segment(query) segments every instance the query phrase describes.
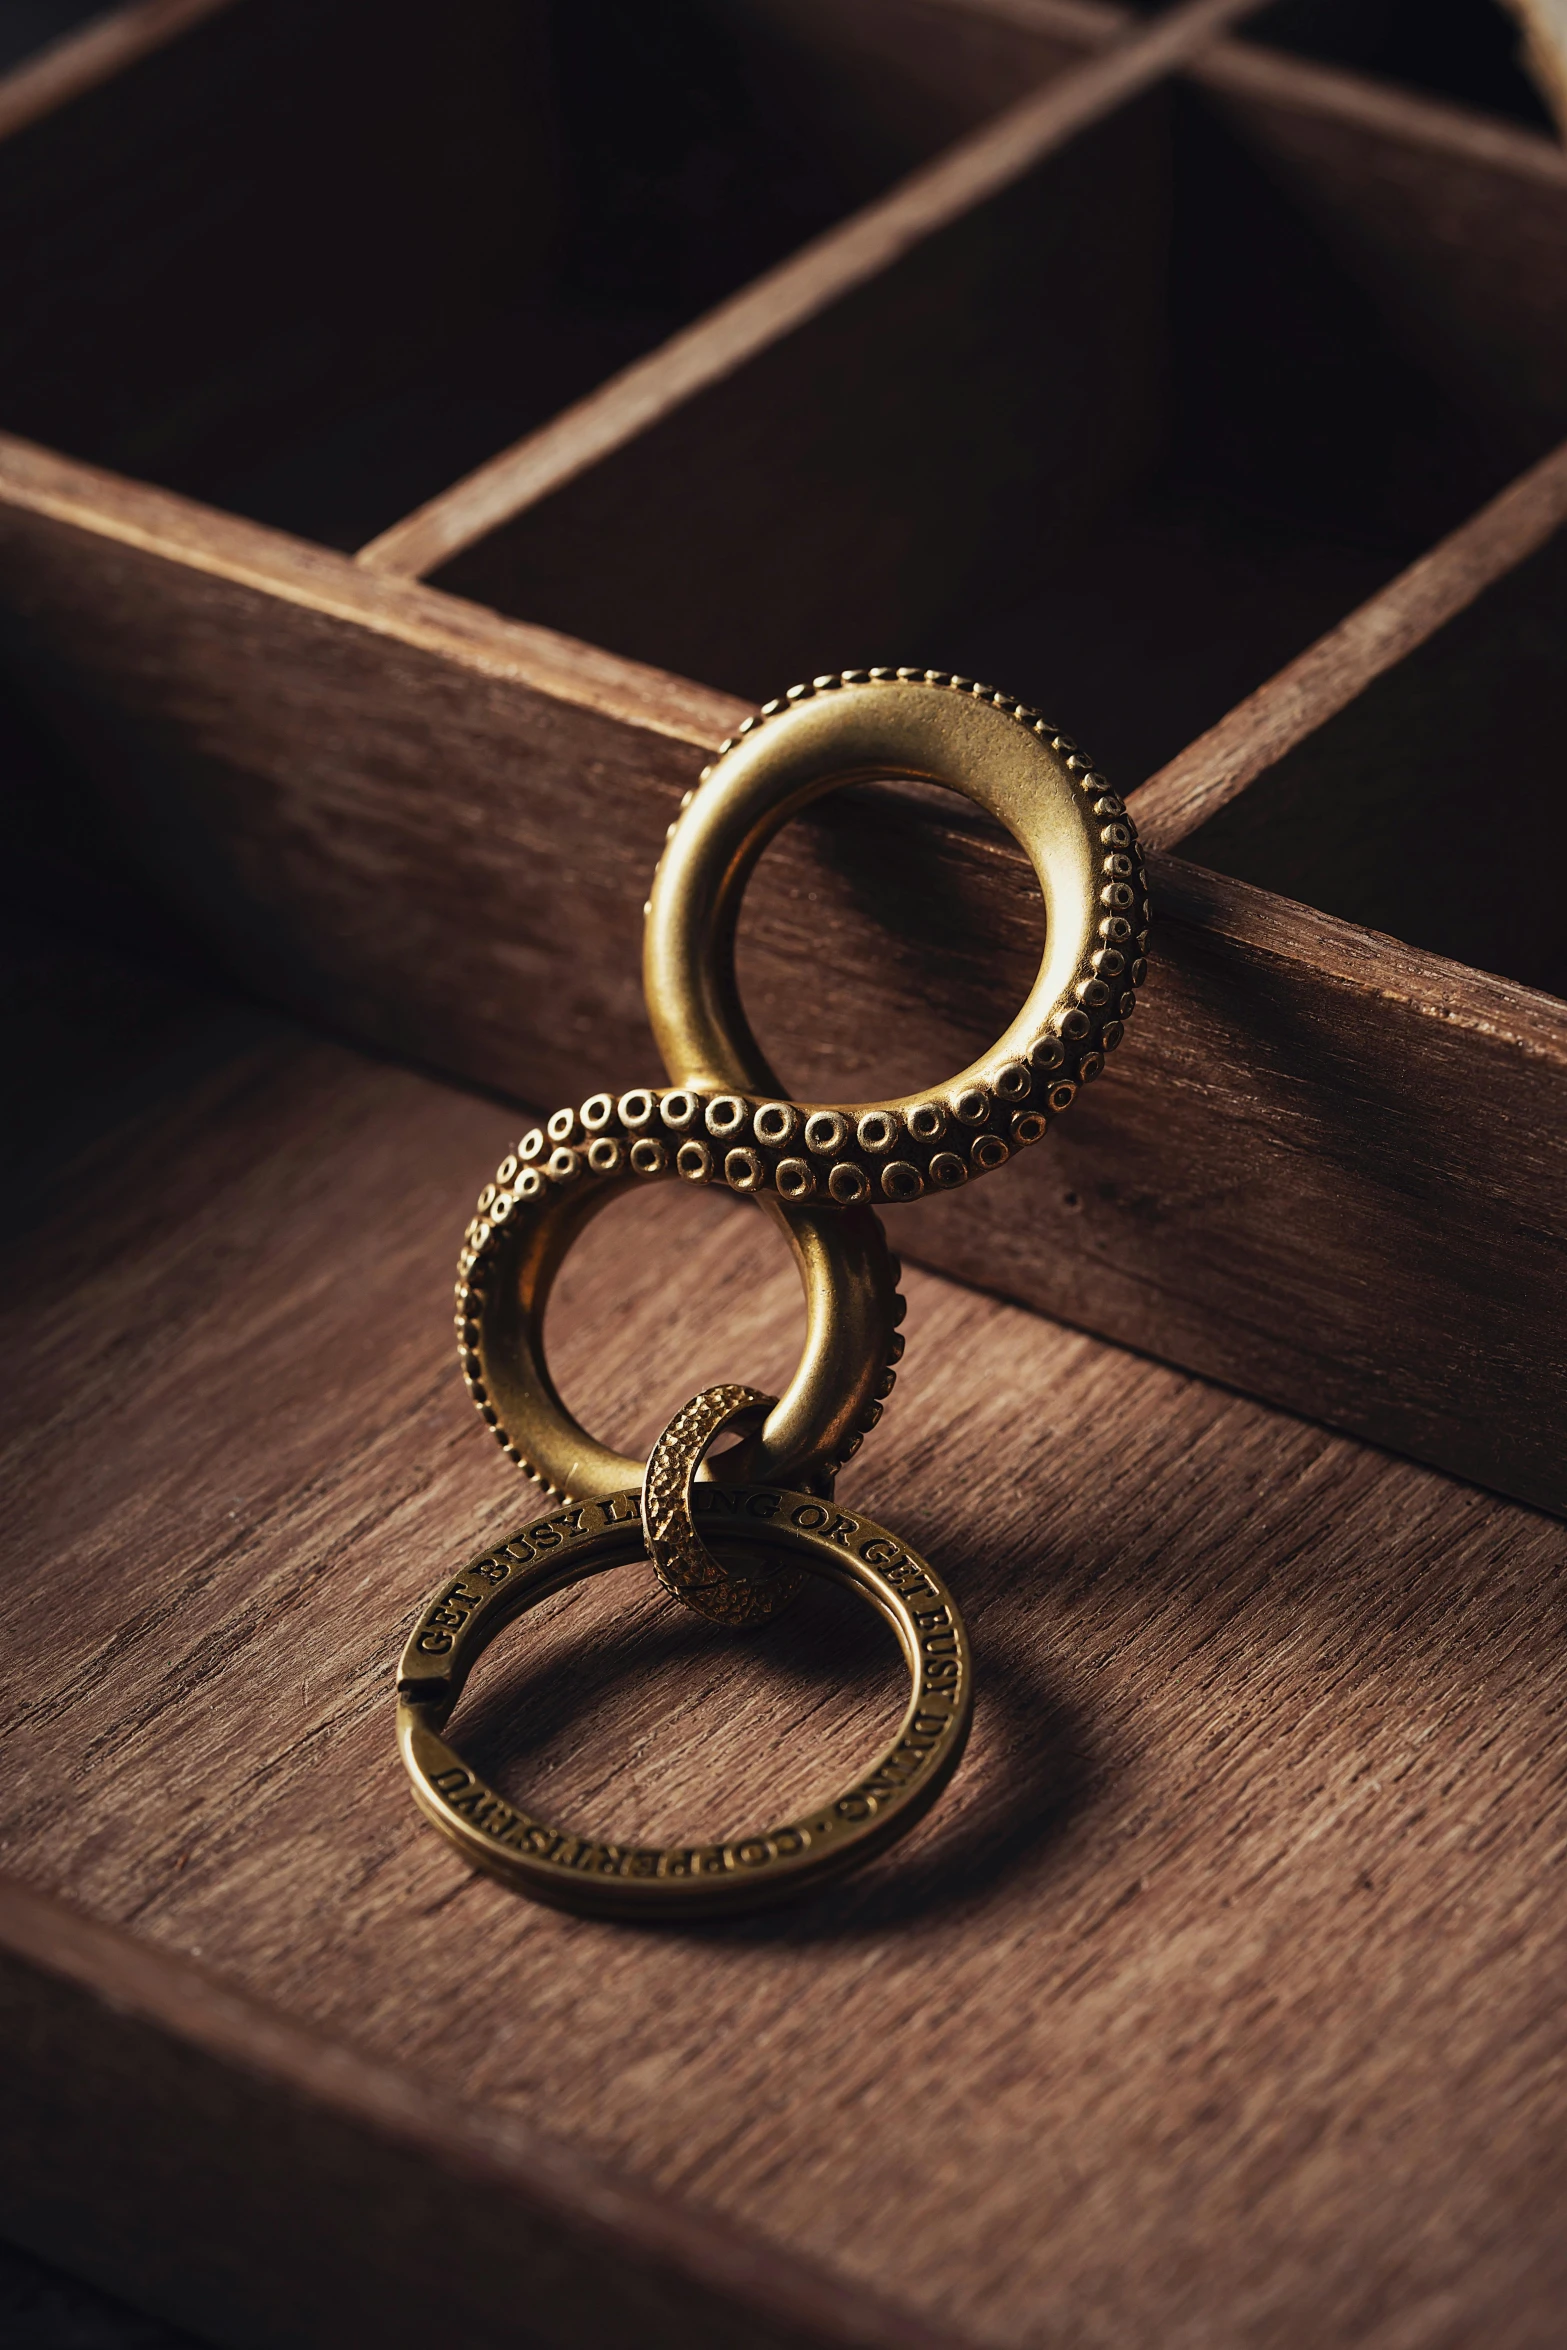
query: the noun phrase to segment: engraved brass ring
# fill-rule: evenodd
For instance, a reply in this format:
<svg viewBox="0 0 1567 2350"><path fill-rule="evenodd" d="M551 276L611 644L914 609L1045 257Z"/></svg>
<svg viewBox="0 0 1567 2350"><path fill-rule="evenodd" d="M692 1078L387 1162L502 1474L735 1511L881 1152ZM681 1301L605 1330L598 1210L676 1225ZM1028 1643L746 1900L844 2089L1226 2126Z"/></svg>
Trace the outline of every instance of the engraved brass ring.
<svg viewBox="0 0 1567 2350"><path fill-rule="evenodd" d="M648 1555L658 1580L670 1594L711 1619L739 1628L768 1622L794 1599L802 1583L798 1572L770 1573L762 1578L737 1572L717 1557L695 1528L694 1482L708 1448L722 1430L756 1426L778 1399L743 1385L725 1384L702 1391L673 1416L650 1455L643 1487L642 1516Z"/></svg>
<svg viewBox="0 0 1567 2350"><path fill-rule="evenodd" d="M962 1183L1037 1141L1120 1040L1143 977L1149 916L1143 870L1125 806L1068 739L1024 703L947 672L877 669L824 676L763 708L722 751L672 827L647 908L643 977L649 1017L677 1096L655 1095L655 1116L686 1137L691 1178L844 1206L868 1199L897 1203ZM734 940L742 895L758 857L777 830L810 802L845 783L892 777L937 782L958 791L1005 824L1028 855L1044 897L1047 936L1038 975L1020 1012L986 1055L928 1093L889 1101L811 1106L789 1101L750 1029L735 986Z"/></svg>
<svg viewBox="0 0 1567 2350"><path fill-rule="evenodd" d="M885 1850L927 1811L953 1774L967 1737L973 1698L967 1637L950 1594L928 1564L876 1523L809 1495L763 1483L694 1489L722 1547L760 1545L865 1596L893 1627L910 1673L911 1691L898 1736L844 1791L783 1821L719 1843L634 1846L558 1829L496 1793L465 1764L442 1734L471 1666L499 1631L561 1588L644 1555L637 1491L621 1491L549 1516L479 1557L435 1594L409 1638L399 1668L398 1740L418 1806L466 1859L542 1901L588 1914L667 1920L758 1907L829 1879Z"/></svg>
<svg viewBox="0 0 1567 2350"><path fill-rule="evenodd" d="M459 1259L455 1319L464 1374L472 1398L507 1456L549 1492L570 1499L641 1483L645 1465L596 1440L565 1406L551 1378L543 1341L549 1291L568 1252L588 1222L615 1199L642 1185L683 1175L675 1152L639 1133L629 1136L610 1096L602 1094L530 1131L483 1189ZM898 1267L874 1212L786 1206L763 1199L790 1244L804 1287L807 1325L804 1351L794 1379L769 1414L746 1456L749 1473L792 1484L829 1484L878 1419L903 1349Z"/></svg>

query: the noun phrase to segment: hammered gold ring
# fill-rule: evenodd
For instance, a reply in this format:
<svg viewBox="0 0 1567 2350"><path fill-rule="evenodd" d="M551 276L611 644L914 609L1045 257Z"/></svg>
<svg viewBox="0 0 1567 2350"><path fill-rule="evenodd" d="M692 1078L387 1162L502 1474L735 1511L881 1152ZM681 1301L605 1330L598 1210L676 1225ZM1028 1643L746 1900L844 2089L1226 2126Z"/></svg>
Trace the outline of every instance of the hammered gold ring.
<svg viewBox="0 0 1567 2350"><path fill-rule="evenodd" d="M645 1465L594 1439L564 1404L549 1373L544 1340L545 1308L560 1265L588 1222L615 1199L647 1183L678 1178L683 1171L669 1150L643 1154L612 1138L598 1112L613 1107L607 1094L555 1115L523 1137L482 1190L459 1257L455 1320L465 1380L476 1407L509 1458L549 1492L567 1500L641 1483ZM747 1472L783 1483L830 1486L833 1477L878 1420L903 1350L898 1264L873 1211L799 1207L763 1199L794 1254L806 1300L806 1338L799 1368L747 1450Z"/></svg>
<svg viewBox="0 0 1567 2350"><path fill-rule="evenodd" d="M1070 741L1027 705L948 672L878 669L823 676L764 707L722 751L672 827L647 906L643 976L649 1015L673 1088L635 1097L659 1139L668 1128L689 1179L845 1206L869 1199L897 1203L965 1182L1039 1140L1120 1040L1144 976L1150 909L1133 827L1121 801ZM757 859L777 830L809 803L843 784L894 777L933 782L955 789L1003 823L1027 853L1045 899L1046 939L1039 971L1022 1009L987 1054L930 1092L873 1103L802 1105L789 1100L762 1053L738 998L733 951L741 898Z"/></svg>
<svg viewBox="0 0 1567 2350"><path fill-rule="evenodd" d="M828 1880L884 1851L927 1812L958 1766L972 1717L972 1674L966 1633L950 1593L927 1563L875 1522L809 1495L764 1483L693 1489L721 1548L761 1546L866 1597L892 1626L909 1670L911 1691L898 1734L866 1771L836 1795L778 1823L712 1844L632 1845L558 1829L494 1791L467 1766L442 1734L471 1666L499 1631L561 1589L645 1554L637 1491L626 1490L555 1513L480 1556L435 1594L412 1631L399 1666L398 1744L419 1808L468 1861L543 1901L588 1914L665 1920L758 1907Z"/></svg>

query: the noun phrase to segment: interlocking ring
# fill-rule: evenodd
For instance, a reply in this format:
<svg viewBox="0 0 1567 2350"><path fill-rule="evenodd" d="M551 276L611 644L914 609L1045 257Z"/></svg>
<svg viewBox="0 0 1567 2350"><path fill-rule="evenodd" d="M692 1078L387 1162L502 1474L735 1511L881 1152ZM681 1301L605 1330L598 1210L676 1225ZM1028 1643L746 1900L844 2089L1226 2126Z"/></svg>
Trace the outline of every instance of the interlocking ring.
<svg viewBox="0 0 1567 2350"><path fill-rule="evenodd" d="M798 1572L777 1569L760 1577L736 1572L705 1543L695 1525L694 1482L710 1445L723 1430L755 1427L777 1399L747 1386L728 1384L704 1390L674 1415L650 1454L642 1495L642 1519L648 1555L658 1581L675 1597L702 1614L738 1629L769 1622L796 1597L802 1580Z"/></svg>
<svg viewBox="0 0 1567 2350"><path fill-rule="evenodd" d="M674 1090L635 1097L654 1133L668 1129L688 1177L796 1201L900 1203L988 1172L1037 1141L1120 1040L1144 975L1150 910L1133 828L1122 802L1070 741L1025 704L947 672L879 669L816 678L743 723L673 825L648 904L644 951L645 999ZM1027 853L1044 895L1047 931L1041 967L1023 1008L988 1053L930 1093L875 1102L812 1106L791 1102L762 1054L739 1001L734 972L734 938L743 889L763 849L790 816L840 784L892 776L942 783L960 792L1003 822Z"/></svg>
<svg viewBox="0 0 1567 2350"><path fill-rule="evenodd" d="M759 1906L831 1878L884 1849L924 1815L950 1778L963 1752L972 1710L971 1664L965 1631L952 1596L926 1562L878 1524L816 1498L764 1483L695 1489L723 1520L719 1544L784 1550L796 1564L861 1593L893 1626L910 1673L911 1692L898 1735L867 1770L836 1796L783 1822L718 1844L639 1847L560 1830L498 1794L470 1769L441 1734L473 1663L499 1631L561 1588L640 1556L645 1548L636 1490L619 1492L536 1521L444 1583L416 1623L399 1664L398 1744L420 1809L470 1862L546 1902L588 1914L680 1918Z"/></svg>
<svg viewBox="0 0 1567 2350"><path fill-rule="evenodd" d="M563 1403L550 1375L544 1348L544 1318L551 1286L566 1255L588 1222L618 1196L681 1173L669 1151L640 1156L609 1140L599 1118L610 1097L598 1095L577 1110L565 1109L523 1138L483 1190L459 1260L455 1320L465 1379L476 1406L509 1459L552 1494L571 1500L640 1483L645 1466L591 1437ZM746 1451L748 1474L825 1488L878 1420L903 1350L898 1267L876 1215L765 1202L791 1246L805 1293L807 1339L795 1377Z"/></svg>
<svg viewBox="0 0 1567 2350"><path fill-rule="evenodd" d="M745 722L673 824L647 909L644 973L648 1009L671 1082L564 1107L523 1137L481 1192L459 1263L456 1327L473 1401L511 1459L570 1505L480 1557L434 1596L409 1641L399 1672L399 1744L421 1808L470 1860L549 1902L604 1914L687 1916L774 1899L880 1851L927 1809L959 1761L972 1706L967 1644L955 1606L932 1570L888 1533L831 1500L833 1476L879 1417L902 1350L897 1272L872 1206L958 1185L1040 1139L1118 1042L1144 976L1149 914L1142 868L1126 809L1070 741L1024 704L943 671L875 670L819 677ZM491 1791L440 1736L473 1660L500 1628L570 1583L643 1554L676 1597L727 1624L762 1622L788 1600L802 1567L859 1589L895 1627L914 1683L901 1733L867 1774L826 1806L725 1845L630 1848L553 1829ZM733 946L743 888L767 841L797 810L842 783L896 776L945 783L1000 819L1027 852L1045 898L1047 933L1040 970L1021 1012L987 1054L928 1095L848 1105L801 1105L787 1098L761 1053L737 997ZM757 1197L786 1231L805 1286L808 1332L803 1361L781 1402L737 1386L709 1389L675 1415L643 1468L594 1440L562 1405L543 1354L543 1316L556 1271L588 1220L640 1182L716 1182ZM703 1456L720 1428L761 1419L715 1479ZM771 1579L736 1564L735 1551L761 1551Z"/></svg>

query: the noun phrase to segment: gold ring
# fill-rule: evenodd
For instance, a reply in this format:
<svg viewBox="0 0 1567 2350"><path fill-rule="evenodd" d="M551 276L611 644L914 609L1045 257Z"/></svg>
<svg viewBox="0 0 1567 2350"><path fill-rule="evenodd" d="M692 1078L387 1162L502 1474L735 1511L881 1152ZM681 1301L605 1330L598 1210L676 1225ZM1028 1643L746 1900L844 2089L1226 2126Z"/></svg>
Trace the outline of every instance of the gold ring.
<svg viewBox="0 0 1567 2350"><path fill-rule="evenodd" d="M589 1914L669 1920L760 1906L832 1877L885 1849L926 1813L953 1774L967 1738L972 1706L971 1666L964 1627L948 1591L928 1565L883 1528L821 1499L767 1484L697 1487L698 1503L723 1521L722 1543L783 1548L809 1570L862 1593L893 1626L911 1676L911 1694L897 1738L842 1793L782 1823L719 1844L633 1847L557 1829L498 1795L470 1770L441 1735L475 1659L503 1627L559 1590L645 1553L636 1490L623 1491L556 1513L479 1557L435 1594L410 1637L399 1666L398 1744L420 1809L469 1861L539 1900Z"/></svg>
<svg viewBox="0 0 1567 2350"><path fill-rule="evenodd" d="M693 1483L711 1442L724 1430L749 1420L756 1427L777 1398L743 1385L724 1384L704 1390L676 1413L658 1440L649 1459L643 1485L642 1516L648 1555L657 1579L671 1595L704 1616L738 1629L768 1622L795 1599L803 1580L796 1571L775 1572L763 1579L737 1572L720 1560L703 1540L694 1523Z"/></svg>
<svg viewBox="0 0 1567 2350"><path fill-rule="evenodd" d="M898 1203L986 1172L1037 1140L1120 1040L1144 975L1150 909L1133 827L1120 800L1076 748L1027 705L947 672L883 669L820 677L743 723L673 825L647 907L643 982L654 1033L677 1094L696 1102L692 1178L848 1205L870 1197ZM1046 938L1040 969L1023 1008L988 1053L930 1093L881 1102L813 1106L791 1103L758 1046L739 1000L734 971L734 938L742 894L762 849L791 816L838 785L892 776L934 781L960 792L1000 820L1028 854L1045 900Z"/></svg>
<svg viewBox="0 0 1567 2350"><path fill-rule="evenodd" d="M641 1483L645 1465L596 1441L567 1409L551 1380L544 1348L544 1317L551 1286L572 1244L595 1215L629 1190L681 1174L674 1154L662 1148L642 1155L613 1138L606 1119L614 1106L605 1094L553 1116L509 1154L482 1192L459 1259L456 1299L457 1337L466 1383L480 1413L509 1458L551 1493L569 1499ZM783 1483L828 1484L877 1421L903 1350L898 1266L874 1212L787 1207L775 1198L761 1200L789 1241L805 1292L807 1331L799 1368L747 1453L749 1473Z"/></svg>

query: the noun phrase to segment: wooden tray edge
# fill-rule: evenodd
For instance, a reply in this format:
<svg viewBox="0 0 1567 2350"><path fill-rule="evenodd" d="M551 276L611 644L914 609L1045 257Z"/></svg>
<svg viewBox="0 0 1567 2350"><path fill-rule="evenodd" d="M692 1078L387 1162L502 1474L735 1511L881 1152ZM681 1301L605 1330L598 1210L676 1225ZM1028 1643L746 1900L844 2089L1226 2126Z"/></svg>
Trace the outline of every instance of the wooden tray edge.
<svg viewBox="0 0 1567 2350"><path fill-rule="evenodd" d="M380 578L335 551L60 454L17 436L0 432L0 505L19 509L351 623L449 657L467 667L710 751L748 714L750 706L729 695L415 582Z"/></svg>
<svg viewBox="0 0 1567 2350"><path fill-rule="evenodd" d="M0 2133L0 2206L7 2231L43 2256L223 2343L337 2343L353 2338L424 2344L433 2325L471 2345L625 2339L651 2345L756 2344L760 2350L965 2350L961 2339L613 2174L513 2115L481 2111L443 2097L438 2088L300 2027L214 1977L14 1881L0 1878L0 2007L9 2014L10 2081ZM453 1996L483 1995L457 1982Z"/></svg>
<svg viewBox="0 0 1567 2350"><path fill-rule="evenodd" d="M749 703L417 582L372 574L350 557L65 457L0 432L0 504L348 623L637 730L711 754L751 711ZM1297 667L1319 679L1321 647L1312 647L1164 770L1174 785L1166 804L1160 777L1129 796L1148 848L1158 854L1157 910L1407 1003L1414 1008L1555 1059L1563 1054L1564 1011L1552 997L1212 871L1181 857L1163 819L1211 784L1203 815L1232 795L1236 739L1266 741L1255 773L1343 706L1335 696L1296 691ZM1456 536L1504 540L1507 561L1560 525L1567 474L1566 445L1524 476ZM1424 639L1431 615L1422 597L1410 640L1382 622L1384 601L1404 605L1398 589L1428 566L1441 570L1441 619L1462 608L1472 568L1453 584L1445 542L1341 627L1365 625L1374 640L1372 676ZM1491 581L1487 562L1473 592Z"/></svg>

